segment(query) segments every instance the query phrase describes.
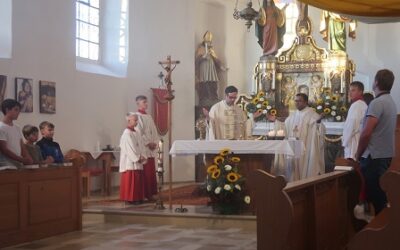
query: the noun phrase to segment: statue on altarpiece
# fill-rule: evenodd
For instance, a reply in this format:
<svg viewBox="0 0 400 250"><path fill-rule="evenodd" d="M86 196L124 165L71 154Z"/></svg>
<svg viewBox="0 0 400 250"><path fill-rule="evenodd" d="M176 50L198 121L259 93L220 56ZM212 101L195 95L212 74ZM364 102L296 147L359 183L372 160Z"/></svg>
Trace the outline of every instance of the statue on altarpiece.
<svg viewBox="0 0 400 250"><path fill-rule="evenodd" d="M285 5L281 10L276 6L273 0L264 0L262 8L260 10L261 14L261 18L256 22L255 30L259 45L263 48L263 55L276 55L278 51L283 45L283 37L286 31L285 22L285 10L288 5Z"/></svg>
<svg viewBox="0 0 400 250"><path fill-rule="evenodd" d="M355 20L347 18L331 12L323 11L321 19L320 29L320 33L321 33L324 40L328 42L330 50L337 50L341 51L346 52L346 22L349 22L349 37L355 40L356 36L355 30L357 25Z"/></svg>
<svg viewBox="0 0 400 250"><path fill-rule="evenodd" d="M222 64L218 58L213 48L212 41L212 33L208 30L203 37L203 41L198 47L196 51L196 58L195 65L197 84L197 91L199 99L199 105L203 107L205 106L209 107L219 101L218 94L218 83L220 82L219 73L227 70Z"/></svg>

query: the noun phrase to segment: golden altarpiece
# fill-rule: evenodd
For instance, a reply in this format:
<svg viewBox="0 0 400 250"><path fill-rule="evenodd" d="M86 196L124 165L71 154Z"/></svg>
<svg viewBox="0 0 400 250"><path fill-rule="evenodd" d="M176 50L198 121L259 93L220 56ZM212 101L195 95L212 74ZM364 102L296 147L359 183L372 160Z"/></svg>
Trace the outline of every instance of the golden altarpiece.
<svg viewBox="0 0 400 250"><path fill-rule="evenodd" d="M316 45L315 41L311 35L311 23L308 17L303 20L298 20L296 26L296 31L297 35L291 47L277 56L265 56L261 57L254 70L254 75L255 89L257 93L261 91L265 92L265 97L277 111L277 117L286 118L291 111L295 110L294 102L294 98L297 93L306 93L309 97L309 103L313 106L322 101L322 95L327 91L336 98L336 102L341 103L347 107L349 103L348 97L348 88L349 84L352 80L355 70L355 66L352 60L350 60L345 52L341 51L329 51ZM251 96L241 95L238 101L245 108L246 104L252 100Z"/></svg>

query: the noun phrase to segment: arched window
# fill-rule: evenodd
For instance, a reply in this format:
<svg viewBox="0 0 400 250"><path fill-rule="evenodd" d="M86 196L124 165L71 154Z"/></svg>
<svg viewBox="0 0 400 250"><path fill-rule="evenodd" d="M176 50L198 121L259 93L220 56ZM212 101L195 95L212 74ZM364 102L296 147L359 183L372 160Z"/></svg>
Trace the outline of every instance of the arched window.
<svg viewBox="0 0 400 250"><path fill-rule="evenodd" d="M100 4L99 0L77 0L76 3L76 56L87 59L97 61L99 60L100 34Z"/></svg>
<svg viewBox="0 0 400 250"><path fill-rule="evenodd" d="M12 0L0 0L0 58L11 58L12 54Z"/></svg>
<svg viewBox="0 0 400 250"><path fill-rule="evenodd" d="M105 0L76 0L76 53L77 61L76 65L78 70L93 73L117 76L125 76L128 60L129 36L129 0L117 0L113 1Z"/></svg>

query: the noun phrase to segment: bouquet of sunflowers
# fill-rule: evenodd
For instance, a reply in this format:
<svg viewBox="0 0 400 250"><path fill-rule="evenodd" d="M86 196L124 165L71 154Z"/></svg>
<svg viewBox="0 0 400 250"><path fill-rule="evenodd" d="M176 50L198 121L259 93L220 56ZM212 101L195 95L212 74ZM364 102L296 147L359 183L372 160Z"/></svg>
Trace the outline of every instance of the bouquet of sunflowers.
<svg viewBox="0 0 400 250"><path fill-rule="evenodd" d="M277 111L275 107L274 106L274 100L272 99L267 98L264 91L259 91L257 94L253 95L251 101L247 103L245 107L246 111L253 114L258 112L263 114L265 114L260 116L255 119L256 121L263 120L265 119L265 115L268 114L273 115L277 115Z"/></svg>
<svg viewBox="0 0 400 250"><path fill-rule="evenodd" d="M207 168L207 176L206 183L207 193L209 194L213 208L224 214L238 213L243 205L250 203L250 196L244 194L244 184L245 178L238 173L240 158L236 156L228 149L224 149L213 159L213 163Z"/></svg>
<svg viewBox="0 0 400 250"><path fill-rule="evenodd" d="M347 113L348 109L344 100L344 98L337 94L332 94L331 89L329 88L324 88L322 95L318 98L316 102L310 105L318 114L322 114L324 118L331 118L333 121L338 122L344 121L347 115Z"/></svg>

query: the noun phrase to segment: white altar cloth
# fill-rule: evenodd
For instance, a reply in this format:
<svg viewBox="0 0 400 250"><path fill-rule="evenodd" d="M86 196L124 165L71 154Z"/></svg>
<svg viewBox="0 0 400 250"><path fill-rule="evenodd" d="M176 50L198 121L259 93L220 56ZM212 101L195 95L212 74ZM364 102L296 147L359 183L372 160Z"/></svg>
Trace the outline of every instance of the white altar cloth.
<svg viewBox="0 0 400 250"><path fill-rule="evenodd" d="M302 141L296 140L217 140L213 141L201 140L175 140L171 148L170 153L172 156L183 155L208 154L218 154L222 149L227 148L236 154L282 154L290 156L298 157L304 153L304 145Z"/></svg>

